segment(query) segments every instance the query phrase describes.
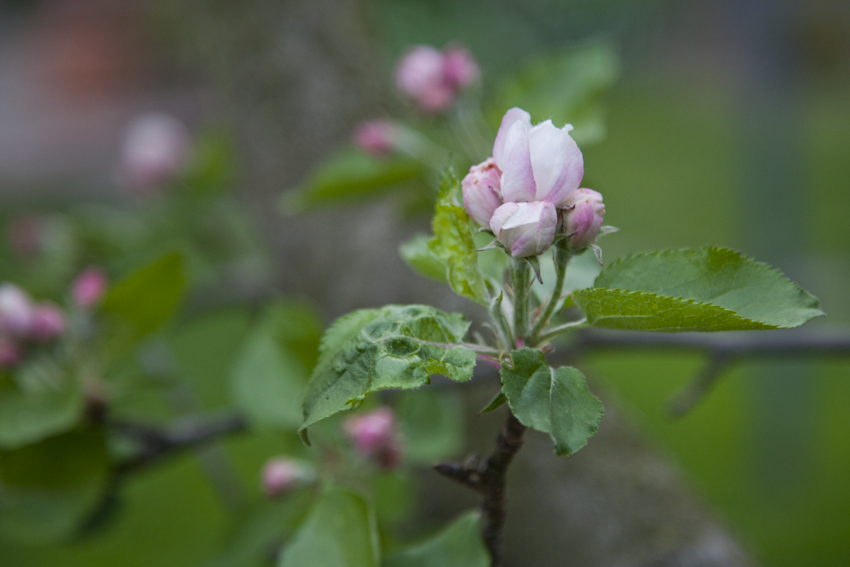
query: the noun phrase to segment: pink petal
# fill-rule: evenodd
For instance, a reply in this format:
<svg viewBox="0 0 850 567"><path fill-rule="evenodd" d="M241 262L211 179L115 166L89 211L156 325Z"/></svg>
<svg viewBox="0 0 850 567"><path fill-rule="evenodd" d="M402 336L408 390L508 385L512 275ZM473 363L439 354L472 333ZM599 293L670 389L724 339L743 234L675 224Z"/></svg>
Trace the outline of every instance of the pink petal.
<svg viewBox="0 0 850 567"><path fill-rule="evenodd" d="M583 155L569 133L573 126L568 125L561 129L557 128L548 120L530 129L529 138L531 160L536 186L536 199L549 201L557 207L562 206L569 195L579 187L583 174Z"/></svg>
<svg viewBox="0 0 850 567"><path fill-rule="evenodd" d="M535 200L536 189L532 166L528 134L529 126L523 121L515 121L508 132L501 165L497 163L502 171L501 188L504 201L526 202Z"/></svg>
<svg viewBox="0 0 850 567"><path fill-rule="evenodd" d="M497 165L502 169L502 161L509 131L515 122L524 122L529 129L531 125L530 115L525 111L519 108L515 107L507 111L503 118L495 140L493 152L493 157Z"/></svg>

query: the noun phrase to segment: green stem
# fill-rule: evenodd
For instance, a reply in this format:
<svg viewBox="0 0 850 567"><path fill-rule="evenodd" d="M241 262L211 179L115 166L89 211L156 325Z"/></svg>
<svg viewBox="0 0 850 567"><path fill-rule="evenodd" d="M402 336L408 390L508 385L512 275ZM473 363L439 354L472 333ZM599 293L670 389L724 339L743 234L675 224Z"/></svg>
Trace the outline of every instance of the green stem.
<svg viewBox="0 0 850 567"><path fill-rule="evenodd" d="M493 298L490 304L489 310L492 322L498 333L498 337L501 342L504 349L510 351L515 343L512 332L508 322L502 311L501 307L503 299L503 294L499 292L499 295Z"/></svg>
<svg viewBox="0 0 850 567"><path fill-rule="evenodd" d="M555 248L556 283L553 291L544 310L536 321L529 335L533 342L543 330L548 323L551 317L560 303L566 276L567 266L572 255L571 251L563 243L559 243Z"/></svg>
<svg viewBox="0 0 850 567"><path fill-rule="evenodd" d="M580 329L587 326L587 319L581 319L581 320L568 323L551 328L541 335L535 338L531 344L531 346L538 347L543 346L559 335L567 331Z"/></svg>
<svg viewBox="0 0 850 567"><path fill-rule="evenodd" d="M523 259L514 258L512 261L512 285L515 297L514 306L514 335L517 341L520 339L526 339L528 335L529 313L529 304L531 279L531 270L529 264Z"/></svg>

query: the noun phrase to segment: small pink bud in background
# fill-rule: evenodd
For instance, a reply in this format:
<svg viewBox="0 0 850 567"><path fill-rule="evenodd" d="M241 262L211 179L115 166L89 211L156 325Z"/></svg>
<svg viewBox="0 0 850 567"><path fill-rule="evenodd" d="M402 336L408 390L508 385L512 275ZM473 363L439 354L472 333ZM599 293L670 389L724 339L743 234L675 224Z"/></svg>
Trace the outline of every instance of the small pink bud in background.
<svg viewBox="0 0 850 567"><path fill-rule="evenodd" d="M29 295L17 286L10 283L2 283L0 287L0 333L12 336L22 337L27 336L31 333L33 321L34 309Z"/></svg>
<svg viewBox="0 0 850 567"><path fill-rule="evenodd" d="M95 267L90 267L81 273L73 282L71 291L74 302L82 308L88 310L94 307L102 298L106 290L108 281L105 273L101 268Z"/></svg>
<svg viewBox="0 0 850 567"><path fill-rule="evenodd" d="M354 131L352 135L352 141L362 150L373 155L380 156L386 155L394 146L398 131L398 126L390 121L380 120L371 120L360 123Z"/></svg>
<svg viewBox="0 0 850 567"><path fill-rule="evenodd" d="M65 314L54 304L50 302L42 302L36 306L33 313L33 317L31 333L33 338L42 341L48 341L55 338L64 333L66 326L66 321Z"/></svg>
<svg viewBox="0 0 850 567"><path fill-rule="evenodd" d="M0 369L7 369L15 367L21 361L21 353L20 349L16 343L7 337L0 335Z"/></svg>
<svg viewBox="0 0 850 567"><path fill-rule="evenodd" d="M42 221L37 216L18 216L11 222L7 228L7 239L9 246L13 253L22 258L30 257L40 252L44 243L44 229Z"/></svg>
<svg viewBox="0 0 850 567"><path fill-rule="evenodd" d="M262 487L267 496L272 497L285 493L295 488L303 481L312 480L313 475L311 470L305 463L286 457L276 457L266 462L262 471Z"/></svg>
<svg viewBox="0 0 850 567"><path fill-rule="evenodd" d="M594 242L602 227L605 208L601 194L593 190L583 188L575 191L568 199L566 205L574 208L565 212L565 232L568 236L567 244L569 248L576 249L583 248Z"/></svg>
<svg viewBox="0 0 850 567"><path fill-rule="evenodd" d="M547 201L537 201L535 202L508 202L496 209L490 221L490 228L499 240L513 257L523 257L540 255L552 245L557 227L558 221L557 212L553 204Z"/></svg>
<svg viewBox="0 0 850 567"><path fill-rule="evenodd" d="M480 76L480 70L476 62L467 49L459 46L453 46L445 49L444 54L444 74L447 82L458 90L463 90L477 81Z"/></svg>
<svg viewBox="0 0 850 567"><path fill-rule="evenodd" d="M351 439L356 450L362 454L375 460L383 469L391 469L396 467L401 459L401 445L397 431L395 415L391 408L384 406L370 412L348 418L343 425L344 431Z"/></svg>
<svg viewBox="0 0 850 567"><path fill-rule="evenodd" d="M436 85L443 83L444 79L444 61L443 54L437 49L431 46L420 45L413 48L402 57L396 71L396 80L399 91L403 94L417 101Z"/></svg>
<svg viewBox="0 0 850 567"><path fill-rule="evenodd" d="M472 166L462 182L463 202L466 210L474 221L481 226L488 227L494 212L502 203L500 184L501 172L491 157L477 165Z"/></svg>
<svg viewBox="0 0 850 567"><path fill-rule="evenodd" d="M157 188L174 180L182 171L188 162L191 144L191 138L185 126L173 116L159 112L150 112L139 117L130 125L124 140L121 159L121 178L131 188L144 192Z"/></svg>

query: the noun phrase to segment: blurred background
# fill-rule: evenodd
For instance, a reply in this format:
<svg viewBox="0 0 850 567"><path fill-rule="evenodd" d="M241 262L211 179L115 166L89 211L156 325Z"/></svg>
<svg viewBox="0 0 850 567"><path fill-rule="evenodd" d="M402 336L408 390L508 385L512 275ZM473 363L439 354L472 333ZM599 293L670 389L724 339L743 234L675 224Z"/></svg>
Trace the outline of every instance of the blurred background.
<svg viewBox="0 0 850 567"><path fill-rule="evenodd" d="M396 254L397 244L428 227L427 215L407 213L395 197L287 216L280 213L280 195L299 184L326 155L349 144L350 132L360 120L384 116L399 106L391 84L395 60L414 44L463 43L481 64L484 100L502 97L501 82L544 54L605 42L618 55L611 86L604 94L604 128L583 146L587 185L605 194L608 222L622 229L602 243L608 260L633 251L714 244L731 247L776 266L819 298L828 318L811 326L850 323L850 229L850 4L841 0L622 1L618 0L249 0L237 3L212 0L3 0L0 6L0 214L9 239L26 237L21 218L53 218L51 248L69 256L61 214L96 215L98 205L136 206L139 197L116 182L125 130L141 112L164 111L179 117L193 134L224 141L237 202L247 208L260 243L246 236L251 253L274 259L267 264L238 263L229 276L211 283L199 305L216 307L213 314L185 325L168 340L203 409L225 406L227 369L248 327L246 312L232 306L234 295L254 299L282 293L314 304L325 324L349 310L392 302L430 303L445 309L469 308L438 285L413 274ZM606 354L588 360L589 374L651 448L675 463L699 500L759 563L769 566L850 565L850 363L846 359L742 363L736 366L695 410L679 420L668 416L666 401L701 368L700 356L654 352ZM91 536L67 543L35 547L0 539L0 566L203 565L213 560L232 525L195 459L189 455L144 473L123 488L121 517ZM262 460L285 442L256 435L226 442L240 478L253 488ZM50 275L27 272L6 246L0 279L22 278L51 295ZM128 260L119 246L112 254L113 268Z"/></svg>

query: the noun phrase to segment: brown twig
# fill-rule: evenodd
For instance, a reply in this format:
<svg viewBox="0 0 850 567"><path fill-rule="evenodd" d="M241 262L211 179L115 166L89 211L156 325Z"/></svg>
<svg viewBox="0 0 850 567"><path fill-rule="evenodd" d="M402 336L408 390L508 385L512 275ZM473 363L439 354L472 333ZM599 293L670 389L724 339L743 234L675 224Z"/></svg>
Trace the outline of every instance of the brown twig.
<svg viewBox="0 0 850 567"><path fill-rule="evenodd" d="M516 454L522 446L523 436L526 429L513 414L509 413L505 426L497 438L495 450L486 461L477 456L471 456L463 464L443 463L434 466L437 472L482 494L481 508L482 514L482 536L491 558L491 567L499 567L502 563L502 537L505 520L506 488L507 471Z"/></svg>
<svg viewBox="0 0 850 567"><path fill-rule="evenodd" d="M178 424L167 429L148 424L107 420L106 425L118 433L136 442L141 447L136 454L117 463L113 467L116 473L121 474L137 471L159 462L169 456L213 441L224 435L243 431L247 426L247 421L242 415L232 414L213 418L194 418L181 420Z"/></svg>

